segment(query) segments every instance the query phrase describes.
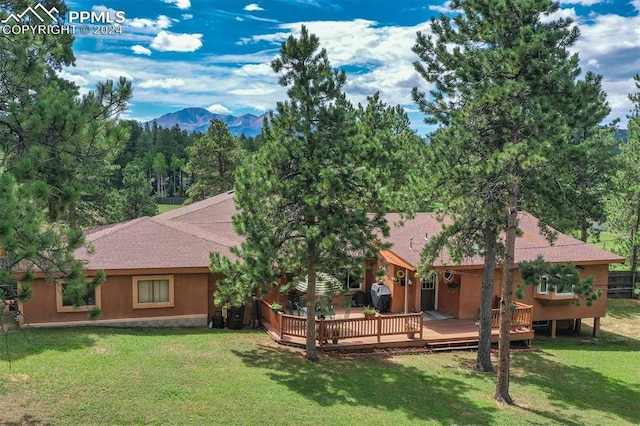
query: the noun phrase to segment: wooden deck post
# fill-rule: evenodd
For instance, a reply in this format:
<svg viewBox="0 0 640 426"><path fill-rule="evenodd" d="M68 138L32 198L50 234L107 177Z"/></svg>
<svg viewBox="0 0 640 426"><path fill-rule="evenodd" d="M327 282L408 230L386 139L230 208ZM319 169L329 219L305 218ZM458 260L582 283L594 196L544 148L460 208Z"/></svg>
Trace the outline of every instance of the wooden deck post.
<svg viewBox="0 0 640 426"><path fill-rule="evenodd" d="M382 316L378 315L376 315L377 338L377 342L380 343L381 341L381 337L382 329L381 325L382 321Z"/></svg>
<svg viewBox="0 0 640 426"><path fill-rule="evenodd" d="M319 341L319 347L322 348L324 340L325 340L326 332L324 320L324 318L319 318L321 319L316 319L316 322L318 322L318 333L317 337Z"/></svg>
<svg viewBox="0 0 640 426"><path fill-rule="evenodd" d="M594 318L593 329L593 337L597 337L599 336L600 328L600 317L596 317L598 318Z"/></svg>
<svg viewBox="0 0 640 426"><path fill-rule="evenodd" d="M575 319L574 327L574 331L579 332L577 333L581 332L581 318L576 318L578 319Z"/></svg>
<svg viewBox="0 0 640 426"><path fill-rule="evenodd" d="M556 338L556 334L557 320L553 319L555 320L551 320L551 338L555 339Z"/></svg>

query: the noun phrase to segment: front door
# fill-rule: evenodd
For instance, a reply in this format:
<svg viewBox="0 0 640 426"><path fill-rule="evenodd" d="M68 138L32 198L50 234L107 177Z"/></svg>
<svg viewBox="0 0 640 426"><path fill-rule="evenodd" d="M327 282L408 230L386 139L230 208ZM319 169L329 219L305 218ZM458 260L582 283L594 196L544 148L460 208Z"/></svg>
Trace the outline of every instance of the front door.
<svg viewBox="0 0 640 426"><path fill-rule="evenodd" d="M435 310L435 279L433 276L421 280L421 311Z"/></svg>

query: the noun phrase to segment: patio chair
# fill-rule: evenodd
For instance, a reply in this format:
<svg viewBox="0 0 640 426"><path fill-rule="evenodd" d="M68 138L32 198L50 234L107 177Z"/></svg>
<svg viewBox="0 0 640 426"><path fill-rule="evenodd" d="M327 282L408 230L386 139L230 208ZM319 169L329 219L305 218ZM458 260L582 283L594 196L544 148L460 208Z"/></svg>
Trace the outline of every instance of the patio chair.
<svg viewBox="0 0 640 426"><path fill-rule="evenodd" d="M335 314L334 309L332 302L332 297L328 295L324 295L321 299L317 301L316 305L317 315L320 316L333 318Z"/></svg>
<svg viewBox="0 0 640 426"><path fill-rule="evenodd" d="M292 301L291 300L287 300L287 312L289 315L293 315L294 313L294 305Z"/></svg>
<svg viewBox="0 0 640 426"><path fill-rule="evenodd" d="M296 304L298 315L299 316L305 316L306 318L307 313L306 302L306 298L301 296Z"/></svg>

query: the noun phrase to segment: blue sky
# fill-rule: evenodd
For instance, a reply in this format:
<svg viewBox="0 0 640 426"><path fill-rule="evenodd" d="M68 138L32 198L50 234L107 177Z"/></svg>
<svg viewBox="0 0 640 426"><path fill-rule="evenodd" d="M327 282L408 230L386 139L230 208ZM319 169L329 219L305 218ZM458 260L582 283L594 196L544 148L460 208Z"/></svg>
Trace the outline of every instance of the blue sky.
<svg viewBox="0 0 640 426"><path fill-rule="evenodd" d="M431 16L449 12L448 1L391 0L129 0L66 1L73 11L105 10L124 11L127 16L120 35L78 35L74 46L76 65L63 71L64 77L76 82L83 92L93 88L98 81L123 75L133 81L134 93L126 117L144 121L187 107L203 107L213 112L240 115L246 113L261 114L276 107L276 102L286 98L285 90L279 86L269 64L278 54L281 42L291 34L297 34L303 23L319 37L322 46L326 48L332 65L347 70L348 81L345 91L354 103L364 102L367 96L379 91L384 102L394 105L401 104L409 113L415 127L423 134L427 131L409 93L413 86L426 90L430 88L414 71L412 64L417 58L411 51L417 31L429 32L428 22ZM635 91L632 76L640 71L640 0L562 0L559 15L573 18L583 34L574 48L580 54L582 71L591 70L604 76L604 87L613 110L610 119L619 118L626 124L625 116L631 107L626 94Z"/></svg>

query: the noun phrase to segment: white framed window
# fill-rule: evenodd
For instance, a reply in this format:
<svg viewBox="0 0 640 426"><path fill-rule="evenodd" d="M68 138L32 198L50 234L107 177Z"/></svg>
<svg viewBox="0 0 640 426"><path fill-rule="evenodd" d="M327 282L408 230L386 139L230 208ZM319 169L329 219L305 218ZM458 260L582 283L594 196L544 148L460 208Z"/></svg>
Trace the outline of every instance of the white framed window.
<svg viewBox="0 0 640 426"><path fill-rule="evenodd" d="M159 308L174 307L174 279L173 275L155 275L151 276L134 276L132 279L132 286L133 308L136 309Z"/></svg>
<svg viewBox="0 0 640 426"><path fill-rule="evenodd" d="M95 308L101 308L101 286L92 287L90 283L86 283L87 288L87 292L82 298L80 306L74 306L74 300L66 295L66 289L67 283L63 282L58 282L56 285L56 307L58 313L63 313L76 312L89 311Z"/></svg>
<svg viewBox="0 0 640 426"><path fill-rule="evenodd" d="M571 296L575 294L574 291L574 287L572 284L570 291L557 291L556 289L556 295L561 296Z"/></svg>
<svg viewBox="0 0 640 426"><path fill-rule="evenodd" d="M421 289L424 290L434 290L435 288L435 281L434 276L430 274L431 276L422 279L421 282Z"/></svg>
<svg viewBox="0 0 640 426"><path fill-rule="evenodd" d="M549 277L546 275L540 276L540 280L537 289L537 293L540 294L549 294Z"/></svg>
<svg viewBox="0 0 640 426"><path fill-rule="evenodd" d="M362 290L363 278L360 270L346 270L344 277L343 288L346 290Z"/></svg>

